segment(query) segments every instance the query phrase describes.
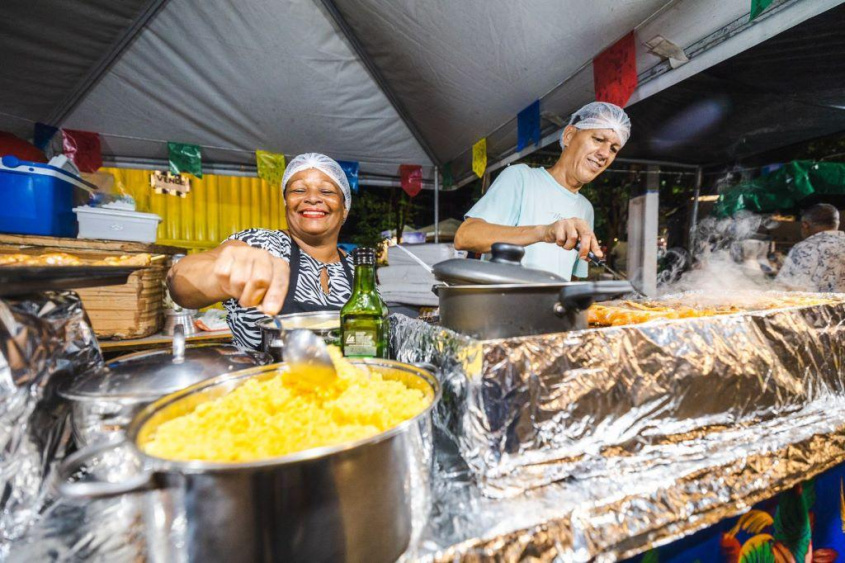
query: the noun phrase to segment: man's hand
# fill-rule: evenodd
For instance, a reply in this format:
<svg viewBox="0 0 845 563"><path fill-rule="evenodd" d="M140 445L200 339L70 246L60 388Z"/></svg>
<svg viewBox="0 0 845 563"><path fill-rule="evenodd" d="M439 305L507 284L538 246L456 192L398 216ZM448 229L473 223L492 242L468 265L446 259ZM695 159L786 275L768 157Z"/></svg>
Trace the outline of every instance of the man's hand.
<svg viewBox="0 0 845 563"><path fill-rule="evenodd" d="M224 246L214 264L213 274L222 291L239 302L243 307L255 307L264 314L275 315L281 310L288 290L290 270L288 262L280 258L275 257L265 250L242 245Z"/></svg>
<svg viewBox="0 0 845 563"><path fill-rule="evenodd" d="M561 219L551 224L544 227L543 242L556 244L567 250L571 250L580 242L579 254L582 259L587 260L587 256L590 251L599 259L603 258L603 254L601 250L595 235L590 228L587 222L579 218L571 218L567 219Z"/></svg>

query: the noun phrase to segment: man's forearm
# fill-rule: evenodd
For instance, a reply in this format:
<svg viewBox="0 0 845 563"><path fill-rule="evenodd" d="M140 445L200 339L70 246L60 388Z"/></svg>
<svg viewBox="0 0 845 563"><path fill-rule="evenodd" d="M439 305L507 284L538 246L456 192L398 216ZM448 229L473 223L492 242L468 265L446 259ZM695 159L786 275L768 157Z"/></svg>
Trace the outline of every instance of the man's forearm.
<svg viewBox="0 0 845 563"><path fill-rule="evenodd" d="M525 246L542 241L546 226L512 226L498 225L479 220L468 219L459 228L455 236L455 248L459 250L465 250L482 253L490 252L492 244L498 242L503 242Z"/></svg>

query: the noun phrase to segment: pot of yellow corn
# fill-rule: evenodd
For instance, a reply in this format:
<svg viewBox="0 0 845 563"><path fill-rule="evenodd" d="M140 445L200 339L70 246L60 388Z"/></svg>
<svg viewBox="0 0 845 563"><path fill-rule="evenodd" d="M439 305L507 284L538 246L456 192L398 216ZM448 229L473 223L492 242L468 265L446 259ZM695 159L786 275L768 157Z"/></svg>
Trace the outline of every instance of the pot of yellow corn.
<svg viewBox="0 0 845 563"><path fill-rule="evenodd" d="M442 393L435 377L424 369L390 360L372 359L345 360L335 348L330 349L338 377L318 382L282 363L222 375L159 399L138 413L129 426L126 443L96 445L68 457L61 469L59 491L68 498L92 499L144 491L157 491L149 496L156 504L146 524L149 538L158 545L165 544L166 559L198 561L394 561L406 550L417 522L423 522L432 455L432 409ZM116 481L100 479L85 466L95 466L111 449L131 450L135 466L143 468Z"/></svg>

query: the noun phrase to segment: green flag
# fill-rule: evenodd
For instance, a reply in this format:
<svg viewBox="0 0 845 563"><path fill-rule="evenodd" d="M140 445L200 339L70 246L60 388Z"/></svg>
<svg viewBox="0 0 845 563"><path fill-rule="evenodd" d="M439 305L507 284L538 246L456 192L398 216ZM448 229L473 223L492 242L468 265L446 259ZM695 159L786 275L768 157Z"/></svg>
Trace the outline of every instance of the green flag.
<svg viewBox="0 0 845 563"><path fill-rule="evenodd" d="M275 186L280 186L286 166L285 154L277 154L260 150L256 150L256 160L258 175L260 178Z"/></svg>
<svg viewBox="0 0 845 563"><path fill-rule="evenodd" d="M198 178L202 178L202 164L200 147L197 145L168 142L169 160L170 173L175 174L189 173Z"/></svg>
<svg viewBox="0 0 845 563"><path fill-rule="evenodd" d="M454 185L454 181L452 172L451 163L447 163L443 166L442 173L442 178L443 188L449 188Z"/></svg>
<svg viewBox="0 0 845 563"><path fill-rule="evenodd" d="M757 17L772 3L772 0L751 0L751 8L749 21L753 21Z"/></svg>

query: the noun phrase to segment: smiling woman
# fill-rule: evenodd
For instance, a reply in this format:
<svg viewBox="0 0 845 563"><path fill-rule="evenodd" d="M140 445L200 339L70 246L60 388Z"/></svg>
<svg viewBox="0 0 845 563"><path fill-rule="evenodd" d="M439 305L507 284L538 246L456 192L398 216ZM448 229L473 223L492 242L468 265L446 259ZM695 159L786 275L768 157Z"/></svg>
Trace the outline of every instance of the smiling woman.
<svg viewBox="0 0 845 563"><path fill-rule="evenodd" d="M243 348L259 348L261 332L256 323L270 315L330 310L339 310L350 296L353 278L351 260L337 246L339 233L351 206L351 191L343 170L333 159L319 153L306 153L293 159L286 169L282 182L288 231L250 229L236 233L215 249L186 257L177 263L168 274L168 282L173 300L185 307L200 308L223 300L228 313L227 320L233 334L235 344Z"/></svg>

